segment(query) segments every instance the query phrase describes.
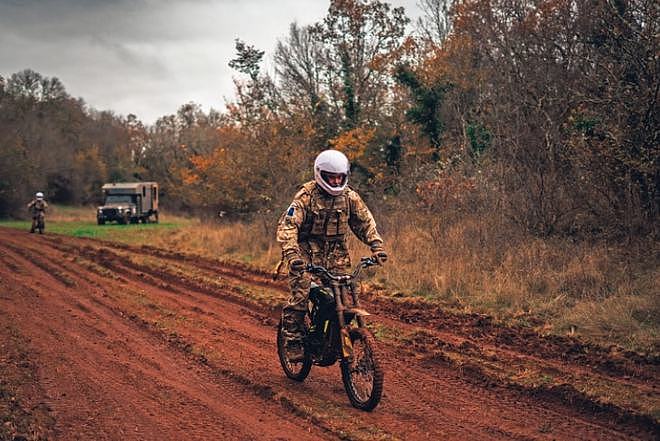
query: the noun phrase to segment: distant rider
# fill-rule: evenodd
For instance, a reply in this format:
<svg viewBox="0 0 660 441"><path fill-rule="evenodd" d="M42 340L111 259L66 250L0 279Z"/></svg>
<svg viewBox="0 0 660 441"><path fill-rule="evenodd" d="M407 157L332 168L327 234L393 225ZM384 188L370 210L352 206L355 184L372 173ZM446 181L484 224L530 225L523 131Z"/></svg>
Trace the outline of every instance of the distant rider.
<svg viewBox="0 0 660 441"><path fill-rule="evenodd" d="M307 263L322 265L332 272L348 274L351 265L346 235L350 229L361 241L370 246L374 258L381 264L388 259L383 247L383 241L377 230L375 221L370 211L357 192L347 186L350 166L348 160L344 154L336 150L326 150L318 155L314 164L314 181L306 182L297 193L278 224L277 239L282 248L282 258L289 268L290 297L282 312L288 356L291 361L301 361L304 357L302 339L305 330L304 323L312 275L303 271Z"/></svg>
<svg viewBox="0 0 660 441"><path fill-rule="evenodd" d="M44 199L44 194L41 192L37 192L34 199L30 201L26 208L31 211L32 219L32 224L31 228L30 233L34 233L41 219L42 224L45 216L45 212L48 207L47 203Z"/></svg>

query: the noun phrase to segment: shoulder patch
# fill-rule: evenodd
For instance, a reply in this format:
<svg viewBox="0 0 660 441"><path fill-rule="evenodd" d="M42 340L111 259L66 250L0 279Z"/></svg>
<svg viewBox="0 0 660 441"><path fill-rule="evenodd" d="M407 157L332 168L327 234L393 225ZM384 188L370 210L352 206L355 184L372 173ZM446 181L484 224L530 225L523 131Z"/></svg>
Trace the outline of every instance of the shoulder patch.
<svg viewBox="0 0 660 441"><path fill-rule="evenodd" d="M294 215L295 211L295 209L294 205L290 205L287 211L286 215L290 217Z"/></svg>

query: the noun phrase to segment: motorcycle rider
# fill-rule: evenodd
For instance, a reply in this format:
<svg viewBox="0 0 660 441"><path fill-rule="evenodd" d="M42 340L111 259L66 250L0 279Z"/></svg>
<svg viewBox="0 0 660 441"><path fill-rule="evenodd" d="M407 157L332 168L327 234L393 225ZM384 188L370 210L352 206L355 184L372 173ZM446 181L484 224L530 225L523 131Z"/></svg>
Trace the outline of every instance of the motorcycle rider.
<svg viewBox="0 0 660 441"><path fill-rule="evenodd" d="M282 248L282 262L287 264L289 271L290 297L282 312L284 337L287 343L287 353L290 361L301 361L304 357L302 339L305 329L304 322L311 282L311 275L307 272L303 271L307 263L322 265L332 272L345 274L352 268L346 240L349 228L362 242L370 246L373 258L381 265L388 259L383 247L383 241L377 230L375 221L370 211L357 192L347 186L350 168L349 161L344 154L336 150L326 150L319 154L314 163L314 180L303 184L279 222L277 232L277 240Z"/></svg>
<svg viewBox="0 0 660 441"><path fill-rule="evenodd" d="M39 223L39 220L43 221L46 209L48 208L48 204L44 199L44 195L42 192L38 192L35 194L35 198L28 203L27 208L31 211L32 219L32 224L31 228L30 233L34 233ZM40 234L42 231L40 229Z"/></svg>

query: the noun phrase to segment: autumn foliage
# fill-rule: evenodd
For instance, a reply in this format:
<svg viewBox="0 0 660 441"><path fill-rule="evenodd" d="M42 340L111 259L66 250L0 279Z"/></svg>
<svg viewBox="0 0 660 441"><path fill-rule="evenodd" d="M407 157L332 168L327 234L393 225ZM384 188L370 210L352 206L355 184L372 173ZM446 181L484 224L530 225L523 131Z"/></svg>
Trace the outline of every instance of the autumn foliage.
<svg viewBox="0 0 660 441"><path fill-rule="evenodd" d="M14 214L35 189L44 190L53 202L91 203L97 196L100 183L110 180L150 179L162 182L163 202L171 209L208 217L223 212L241 219L263 214L272 223L298 184L311 177L311 160L324 148L344 150L353 163L351 182L372 200L386 200L387 209L441 211L449 218L497 212L498 225L542 237L632 237L658 233L660 168L658 162L658 8L653 0L603 1L423 0L425 14L408 35L405 11L378 0L331 0L324 19L308 25L292 24L273 55L274 73L262 71L264 52L236 39L236 58L227 62L236 69L236 94L223 111L204 112L196 103L183 104L176 114L166 115L147 128L134 118L95 111L69 96L56 78L49 79L27 69L0 81L0 215Z"/></svg>

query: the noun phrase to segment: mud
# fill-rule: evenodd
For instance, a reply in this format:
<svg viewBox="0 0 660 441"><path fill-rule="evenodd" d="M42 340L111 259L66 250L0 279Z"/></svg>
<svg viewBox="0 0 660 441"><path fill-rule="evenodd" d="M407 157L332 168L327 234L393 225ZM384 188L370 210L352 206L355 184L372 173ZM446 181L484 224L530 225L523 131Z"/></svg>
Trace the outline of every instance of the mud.
<svg viewBox="0 0 660 441"><path fill-rule="evenodd" d="M314 369L304 384L289 381L280 370L275 347L276 303L287 295L284 283L272 281L268 273L237 264L148 247L136 247L48 234L41 236L0 228L0 413L6 439L114 439L145 440L178 439L298 440L303 439L408 440L563 440L658 439L660 433L653 413L622 400L610 403L579 388L590 381L645 398L652 403L658 400L658 360L644 355L590 345L574 339L538 335L528 329L503 327L485 316L448 314L440 310L367 294L365 305L372 313L377 337L384 329L397 337L379 336L378 351L385 370L385 392L381 404L370 414L352 408L343 390L338 366ZM516 369L552 373L552 382L528 385L508 374Z"/></svg>

